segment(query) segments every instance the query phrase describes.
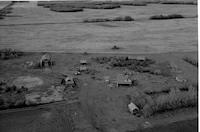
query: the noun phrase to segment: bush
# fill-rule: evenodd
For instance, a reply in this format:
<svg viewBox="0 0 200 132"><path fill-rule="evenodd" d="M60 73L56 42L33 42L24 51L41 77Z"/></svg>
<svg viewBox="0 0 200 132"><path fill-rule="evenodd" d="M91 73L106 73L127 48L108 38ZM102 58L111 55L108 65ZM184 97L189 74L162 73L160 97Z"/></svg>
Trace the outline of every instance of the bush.
<svg viewBox="0 0 200 132"><path fill-rule="evenodd" d="M146 68L146 67L151 66L149 65L156 63L152 60L147 58L144 60L138 60L137 58L135 59L130 59L126 56L123 57L124 56L119 57L97 57L92 59L101 64L108 63L110 66L115 67L125 67L131 70L137 71L140 72L144 72Z"/></svg>
<svg viewBox="0 0 200 132"><path fill-rule="evenodd" d="M117 50L121 48L115 45L110 49Z"/></svg>
<svg viewBox="0 0 200 132"><path fill-rule="evenodd" d="M150 17L151 20L156 20L169 19L178 19L183 18L185 17L179 14L171 14L169 15L155 15Z"/></svg>
<svg viewBox="0 0 200 132"><path fill-rule="evenodd" d="M144 106L143 111L144 116L147 117L159 112L165 112L163 111L173 110L178 108L191 107L196 106L198 102L197 90L192 88L190 88L188 92L182 92L178 91L175 89L170 91L170 93L166 95L161 95L159 96L155 99L153 104L148 104L148 103Z"/></svg>
<svg viewBox="0 0 200 132"><path fill-rule="evenodd" d="M147 4L143 2L132 2L126 1L128 2L119 2L120 5L135 6L146 6Z"/></svg>
<svg viewBox="0 0 200 132"><path fill-rule="evenodd" d="M16 58L23 55L23 52L17 51L13 49L9 49L11 48L7 49L1 49L0 52L0 59L7 59Z"/></svg>
<svg viewBox="0 0 200 132"><path fill-rule="evenodd" d="M75 7L61 6L50 6L50 10L52 11L59 12L77 12L84 11L82 10L84 9Z"/></svg>
<svg viewBox="0 0 200 132"><path fill-rule="evenodd" d="M169 1L163 1L159 3L164 4L185 4L192 5L196 5L198 3L191 1L171 1L167 0Z"/></svg>
<svg viewBox="0 0 200 132"><path fill-rule="evenodd" d="M198 61L195 60L189 57L184 57L183 60L188 63L194 66L198 67Z"/></svg>
<svg viewBox="0 0 200 132"><path fill-rule="evenodd" d="M157 89L159 88L152 88L148 89L150 88L144 90L144 93L148 95L158 94L165 93L169 93L170 91L170 87L160 87L162 88Z"/></svg>
<svg viewBox="0 0 200 132"><path fill-rule="evenodd" d="M98 2L72 2L74 1L69 2L65 1L66 2L61 1L63 2L55 1L49 1L47 2L41 1L37 3L38 6L42 6L46 8L51 8L52 6L56 6L58 7L63 6L67 6L73 8L77 9L76 8L80 9L81 7L81 9L85 8L92 9L111 9L120 8L120 5L112 3L104 2L96 3Z"/></svg>
<svg viewBox="0 0 200 132"><path fill-rule="evenodd" d="M133 18L129 16L125 16L122 20L123 21L134 21L134 19Z"/></svg>
<svg viewBox="0 0 200 132"><path fill-rule="evenodd" d="M120 5L114 4L107 4L95 5L91 4L90 6L86 6L85 8L94 9L111 9L120 8Z"/></svg>
<svg viewBox="0 0 200 132"><path fill-rule="evenodd" d="M83 20L83 22L91 23L94 22L104 22L117 21L134 21L134 19L130 16L120 16L122 17L108 18L101 18L87 19Z"/></svg>
<svg viewBox="0 0 200 132"><path fill-rule="evenodd" d="M106 18L95 18L93 19L86 19L82 22L92 23L97 22L105 22L112 21L110 19Z"/></svg>

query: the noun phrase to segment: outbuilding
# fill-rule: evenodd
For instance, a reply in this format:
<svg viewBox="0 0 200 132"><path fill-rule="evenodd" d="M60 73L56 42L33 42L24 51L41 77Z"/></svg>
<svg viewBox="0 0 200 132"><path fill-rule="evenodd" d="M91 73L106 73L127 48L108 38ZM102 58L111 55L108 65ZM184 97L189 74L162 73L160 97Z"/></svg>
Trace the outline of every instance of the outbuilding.
<svg viewBox="0 0 200 132"><path fill-rule="evenodd" d="M129 77L128 75L119 74L118 76L117 74L117 84L118 88L120 86L131 86L132 85L132 81Z"/></svg>
<svg viewBox="0 0 200 132"><path fill-rule="evenodd" d="M72 77L67 77L63 79L62 78L61 84L67 86L74 86L75 85L74 78Z"/></svg>
<svg viewBox="0 0 200 132"><path fill-rule="evenodd" d="M41 56L39 63L40 67L49 67L53 65L52 59L50 55L49 54L45 54Z"/></svg>
<svg viewBox="0 0 200 132"><path fill-rule="evenodd" d="M129 105L128 103L128 108L130 113L134 115L136 115L139 111L139 109L132 101Z"/></svg>
<svg viewBox="0 0 200 132"><path fill-rule="evenodd" d="M81 72L86 71L88 70L87 66L83 65L82 64L79 68L80 73Z"/></svg>
<svg viewBox="0 0 200 132"><path fill-rule="evenodd" d="M80 60L80 64L83 65L87 65L88 64L87 60Z"/></svg>

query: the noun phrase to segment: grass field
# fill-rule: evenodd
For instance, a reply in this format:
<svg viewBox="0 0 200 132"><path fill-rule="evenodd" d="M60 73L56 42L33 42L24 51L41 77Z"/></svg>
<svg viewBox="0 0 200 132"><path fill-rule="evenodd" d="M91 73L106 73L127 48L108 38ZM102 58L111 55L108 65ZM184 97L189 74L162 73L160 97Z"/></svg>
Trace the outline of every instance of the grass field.
<svg viewBox="0 0 200 132"><path fill-rule="evenodd" d="M53 12L46 8L39 7L34 3L18 3L13 6L13 13L9 15L0 21L0 36L2 39L0 40L1 48L10 47L26 51L48 51L81 52L85 51L90 52L114 52L110 48L116 45L123 48L115 52L126 53L126 52L133 53L154 53L180 51L196 51L197 45L197 18L174 19L170 20L148 20L152 15L169 14L179 14L191 17L197 15L197 5L179 5L153 4L149 4L146 6L123 6L120 8L110 10L92 9L86 9L82 12L68 13L61 13ZM90 23L82 23L82 21L86 19L105 18L113 18L127 15L130 16L136 21L130 22L116 22Z"/></svg>

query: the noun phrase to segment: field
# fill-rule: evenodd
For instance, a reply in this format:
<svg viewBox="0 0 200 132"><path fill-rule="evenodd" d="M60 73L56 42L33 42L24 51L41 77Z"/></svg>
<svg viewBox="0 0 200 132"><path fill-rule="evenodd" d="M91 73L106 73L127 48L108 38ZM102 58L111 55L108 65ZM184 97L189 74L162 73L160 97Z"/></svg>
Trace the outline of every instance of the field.
<svg viewBox="0 0 200 132"><path fill-rule="evenodd" d="M123 48L115 52L128 53L158 53L165 52L188 51L196 51L197 47L197 16L197 5L180 5L172 4L174 5L158 4L148 4L148 6L123 6L120 8L110 10L94 9L86 9L82 12L75 12L61 13L50 11L48 8L38 7L36 3L22 3L13 5L13 13L4 18L4 19L0 21L0 42L2 48L10 47L26 51L47 51L70 52L84 52L84 51L97 53L103 52L112 53L111 46L116 45ZM130 16L136 21L126 22L114 22L92 23L82 23L84 19L103 18L111 18L118 17L121 16ZM167 20L163 21L159 20L148 20L152 15L169 14L174 14L174 13L193 18L177 19Z"/></svg>
<svg viewBox="0 0 200 132"><path fill-rule="evenodd" d="M56 12L44 7L38 6L36 2L30 2L26 3L16 3L12 6L11 13L6 15L0 22L0 122L0 131L11 132L61 132L65 131L70 132L127 132L142 131L146 132L157 131L197 131L197 120L198 116L197 109L198 74L197 27L197 5L193 4L172 4L148 3L144 6L140 6L120 5L120 8L110 9L91 9L85 8L80 12ZM133 17L134 21L112 21L87 23L83 20L90 19L111 19L126 16ZM150 20L150 17L163 14L181 14L185 18L179 19ZM119 74L128 75L134 83L129 86L117 86L119 81L117 78ZM44 68L40 66L40 57L46 53L50 56L52 62L49 68ZM63 86L60 81L68 76L75 78L75 87ZM128 111L128 105L132 101L139 109L138 117L133 115ZM38 98L38 93L46 96L30 103L26 103L27 96ZM53 92L48 90L57 89L54 101L49 97ZM80 64L80 60L87 60L86 69L84 69L85 64ZM19 91L19 85L26 86L24 91ZM5 91L3 86L5 81L9 85ZM1 50L5 48L11 48L17 50ZM19 92L21 97L16 96ZM12 85L17 85L14 89ZM3 97L8 97L2 101ZM80 70L82 65L83 70Z"/></svg>

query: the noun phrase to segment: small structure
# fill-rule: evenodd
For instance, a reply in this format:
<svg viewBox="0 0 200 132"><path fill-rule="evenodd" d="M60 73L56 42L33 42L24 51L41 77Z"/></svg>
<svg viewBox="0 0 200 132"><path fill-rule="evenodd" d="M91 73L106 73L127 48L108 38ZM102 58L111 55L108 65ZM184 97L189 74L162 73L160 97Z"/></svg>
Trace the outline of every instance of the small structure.
<svg viewBox="0 0 200 132"><path fill-rule="evenodd" d="M184 79L185 78L179 75L177 77L176 75L176 79L175 77L176 81L181 82L186 82L188 80Z"/></svg>
<svg viewBox="0 0 200 132"><path fill-rule="evenodd" d="M139 113L139 109L135 104L131 102L132 103L128 104L128 108L130 113L134 115L137 115L135 114Z"/></svg>
<svg viewBox="0 0 200 132"><path fill-rule="evenodd" d="M63 79L62 78L61 84L67 86L75 86L74 78L72 77L67 77Z"/></svg>
<svg viewBox="0 0 200 132"><path fill-rule="evenodd" d="M83 65L87 65L88 64L87 60L80 60L80 64Z"/></svg>
<svg viewBox="0 0 200 132"><path fill-rule="evenodd" d="M104 78L105 82L109 83L110 81L110 76L104 76Z"/></svg>
<svg viewBox="0 0 200 132"><path fill-rule="evenodd" d="M76 75L80 75L82 74L78 71L77 71L73 74Z"/></svg>
<svg viewBox="0 0 200 132"><path fill-rule="evenodd" d="M79 70L79 72L87 71L88 70L87 66L83 65L81 65L78 70Z"/></svg>
<svg viewBox="0 0 200 132"><path fill-rule="evenodd" d="M128 78L130 77L127 75L119 74L117 77L117 87L122 86L131 86L132 84L132 80Z"/></svg>
<svg viewBox="0 0 200 132"><path fill-rule="evenodd" d="M33 68L35 65L33 61L27 61L24 63L24 67L27 68Z"/></svg>
<svg viewBox="0 0 200 132"><path fill-rule="evenodd" d="M53 65L53 63L50 55L49 54L46 54L42 55L42 56L39 62L39 66L42 67L49 67Z"/></svg>

